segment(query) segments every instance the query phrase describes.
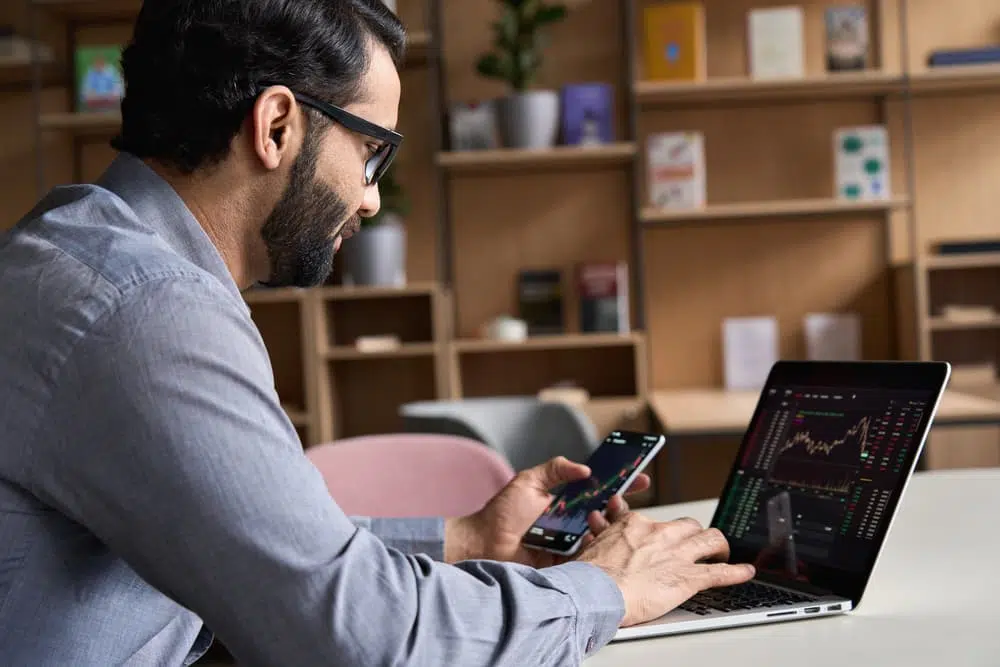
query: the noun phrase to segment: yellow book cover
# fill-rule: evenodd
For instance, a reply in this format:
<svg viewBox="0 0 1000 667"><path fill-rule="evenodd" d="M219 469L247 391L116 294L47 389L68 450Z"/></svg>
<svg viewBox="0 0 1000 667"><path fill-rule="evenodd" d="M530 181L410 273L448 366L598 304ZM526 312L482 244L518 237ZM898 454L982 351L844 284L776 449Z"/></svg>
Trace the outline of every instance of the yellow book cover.
<svg viewBox="0 0 1000 667"><path fill-rule="evenodd" d="M646 7L643 14L645 75L647 80L699 81L706 79L704 10L701 2L679 1L664 3Z"/></svg>

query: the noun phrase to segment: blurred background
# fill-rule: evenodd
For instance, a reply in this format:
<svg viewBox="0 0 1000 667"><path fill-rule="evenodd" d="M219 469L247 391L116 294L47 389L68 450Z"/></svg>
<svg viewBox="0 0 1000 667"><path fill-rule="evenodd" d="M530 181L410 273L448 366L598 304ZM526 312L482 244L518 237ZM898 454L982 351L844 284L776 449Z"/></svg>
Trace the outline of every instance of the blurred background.
<svg viewBox="0 0 1000 667"><path fill-rule="evenodd" d="M451 434L487 444L516 471L559 453L583 460L612 428L666 431L671 444L653 465L654 487L639 504L715 497L722 486L767 369L777 358L941 359L956 364L948 404L920 465L929 468L1000 466L1000 313L1000 63L1000 8L994 0L870 0L859 2L740 0L667 1L577 0L567 3L489 0L397 0L392 6L410 30L399 123L406 142L382 188L383 212L345 245L329 285L309 290L251 290L245 294L273 361L277 392L306 448L364 437L419 433ZM9 228L52 186L95 179L114 156L108 142L118 123L119 55L140 3L134 0L5 0L0 9L0 224Z"/></svg>

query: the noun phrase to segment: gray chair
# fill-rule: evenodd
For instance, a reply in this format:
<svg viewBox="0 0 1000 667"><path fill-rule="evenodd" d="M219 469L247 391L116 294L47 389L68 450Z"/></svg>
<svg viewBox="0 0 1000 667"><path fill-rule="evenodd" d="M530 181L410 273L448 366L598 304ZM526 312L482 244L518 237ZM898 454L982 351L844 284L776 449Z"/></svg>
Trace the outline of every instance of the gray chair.
<svg viewBox="0 0 1000 667"><path fill-rule="evenodd" d="M405 404L399 409L404 431L414 433L433 433L457 435L477 440L504 456L515 471L525 470L561 454L572 461L585 462L601 442L593 421L581 409L566 403L544 401L534 396L472 398L450 401L424 401Z"/></svg>

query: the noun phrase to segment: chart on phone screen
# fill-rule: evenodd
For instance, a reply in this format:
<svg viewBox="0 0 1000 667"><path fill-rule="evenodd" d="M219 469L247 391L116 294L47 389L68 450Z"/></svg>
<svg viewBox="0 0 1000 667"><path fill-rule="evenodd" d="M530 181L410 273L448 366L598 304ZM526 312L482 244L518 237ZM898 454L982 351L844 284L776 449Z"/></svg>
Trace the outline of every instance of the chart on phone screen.
<svg viewBox="0 0 1000 667"><path fill-rule="evenodd" d="M547 509L535 524L541 528L579 535L587 531L587 517L591 511L603 509L607 503L642 462L649 443L631 442L623 439L619 442L607 442L598 449L588 463L592 473L589 478L569 484Z"/></svg>

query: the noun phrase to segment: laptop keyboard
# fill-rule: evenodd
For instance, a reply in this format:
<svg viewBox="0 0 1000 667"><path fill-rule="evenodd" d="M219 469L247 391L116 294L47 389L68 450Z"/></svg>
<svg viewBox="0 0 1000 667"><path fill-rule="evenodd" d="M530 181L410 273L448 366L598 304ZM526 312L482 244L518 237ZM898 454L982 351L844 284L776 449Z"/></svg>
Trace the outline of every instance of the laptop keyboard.
<svg viewBox="0 0 1000 667"><path fill-rule="evenodd" d="M735 586L711 589L698 593L680 606L680 608L700 615L706 615L715 611L730 612L786 605L811 601L811 597L750 581Z"/></svg>

